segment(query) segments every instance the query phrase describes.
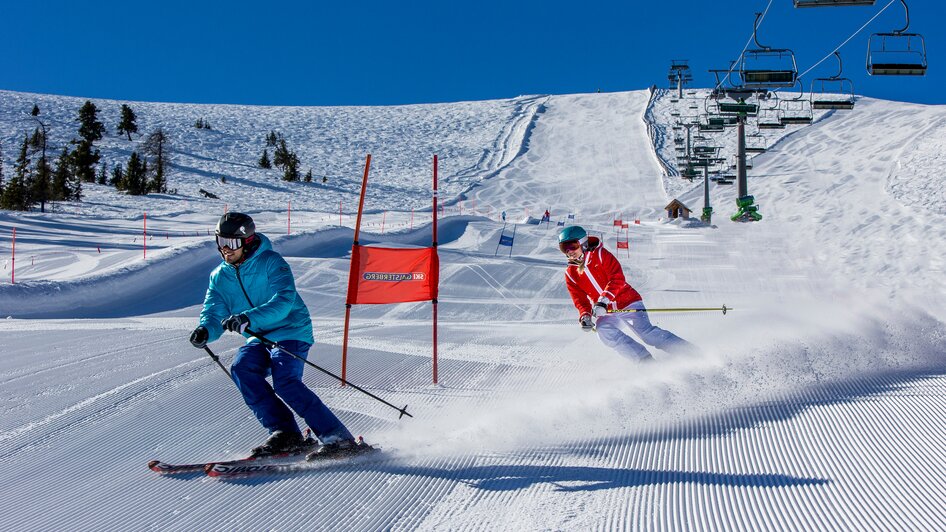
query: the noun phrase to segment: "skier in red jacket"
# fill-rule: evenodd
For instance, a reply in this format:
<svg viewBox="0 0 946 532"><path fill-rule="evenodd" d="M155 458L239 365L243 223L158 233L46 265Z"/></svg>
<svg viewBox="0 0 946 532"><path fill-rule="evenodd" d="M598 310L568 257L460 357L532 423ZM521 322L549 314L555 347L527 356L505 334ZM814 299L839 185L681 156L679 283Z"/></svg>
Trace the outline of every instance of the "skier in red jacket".
<svg viewBox="0 0 946 532"><path fill-rule="evenodd" d="M621 323L625 324L647 344L669 352L685 352L695 350L693 345L670 332L651 324L640 294L627 283L621 265L614 255L605 249L597 237L589 237L581 226L568 226L559 232L559 247L569 260L565 275L566 285L579 315L579 321L584 331L597 330L599 339L606 345L624 356L636 361L652 360L652 356L645 347L621 330Z"/></svg>

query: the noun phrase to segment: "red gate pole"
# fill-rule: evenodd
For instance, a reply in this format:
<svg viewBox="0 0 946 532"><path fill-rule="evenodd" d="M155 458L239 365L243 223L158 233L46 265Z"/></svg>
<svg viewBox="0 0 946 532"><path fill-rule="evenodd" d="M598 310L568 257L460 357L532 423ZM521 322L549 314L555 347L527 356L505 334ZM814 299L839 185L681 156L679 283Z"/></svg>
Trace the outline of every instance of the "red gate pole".
<svg viewBox="0 0 946 532"><path fill-rule="evenodd" d="M291 200L288 201L287 222L287 235L291 235Z"/></svg>
<svg viewBox="0 0 946 532"><path fill-rule="evenodd" d="M13 227L12 234L12 248L11 271L11 284L15 284L15 249L16 233L16 229L17 228Z"/></svg>
<svg viewBox="0 0 946 532"><path fill-rule="evenodd" d="M368 175L370 166L371 156L372 155L368 154L366 160L360 197L357 219L354 233L353 248L353 260L355 249L359 244L359 236ZM346 298L346 312L345 319L341 368L342 386L345 386L346 373L347 367L347 353L350 321L351 303ZM351 276L357 273L357 270L352 263L350 270L349 286L351 286ZM340 214L341 212L341 201L340 203Z"/></svg>
<svg viewBox="0 0 946 532"><path fill-rule="evenodd" d="M146 229L147 215L144 211L143 222L143 260L146 260L146 248L147 234Z"/></svg>
<svg viewBox="0 0 946 532"><path fill-rule="evenodd" d="M437 250L437 213L438 191L438 157L435 153L433 164L433 173L432 218L433 222L432 227L432 246L435 254ZM437 308L438 302L436 298L432 300L433 330L433 357L432 362L433 384L437 385L438 381L437 324Z"/></svg>

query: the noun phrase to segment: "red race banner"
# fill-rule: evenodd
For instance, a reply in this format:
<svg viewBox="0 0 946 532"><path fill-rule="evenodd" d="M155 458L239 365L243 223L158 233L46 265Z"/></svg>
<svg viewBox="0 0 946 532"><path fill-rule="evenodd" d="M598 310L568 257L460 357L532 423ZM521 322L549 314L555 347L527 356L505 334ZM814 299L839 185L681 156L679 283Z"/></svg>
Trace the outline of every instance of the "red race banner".
<svg viewBox="0 0 946 532"><path fill-rule="evenodd" d="M628 241L617 241L617 249L629 249L629 245Z"/></svg>
<svg viewBox="0 0 946 532"><path fill-rule="evenodd" d="M352 249L351 267L346 304L383 304L435 300L438 296L439 274L439 259L434 247L400 247L396 248L371 245L355 245Z"/></svg>

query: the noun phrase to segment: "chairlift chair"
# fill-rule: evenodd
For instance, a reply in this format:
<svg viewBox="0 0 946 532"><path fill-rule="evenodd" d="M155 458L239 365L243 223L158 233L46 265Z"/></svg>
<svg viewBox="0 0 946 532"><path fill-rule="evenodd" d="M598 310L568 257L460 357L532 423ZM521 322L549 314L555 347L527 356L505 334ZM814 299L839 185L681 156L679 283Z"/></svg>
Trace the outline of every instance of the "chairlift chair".
<svg viewBox="0 0 946 532"><path fill-rule="evenodd" d="M753 39L758 48L745 50L742 54L740 64L739 74L742 80L742 87L749 89L768 89L794 87L798 74L794 53L789 49L777 49L762 45L757 39L757 29L762 13L756 13L753 32Z"/></svg>
<svg viewBox="0 0 946 532"><path fill-rule="evenodd" d="M794 0L794 5L796 8L807 7L821 7L844 6L873 6L876 0Z"/></svg>
<svg viewBox="0 0 946 532"><path fill-rule="evenodd" d="M885 33L873 33L868 40L867 65L867 71L869 75L900 76L925 76L927 69L927 61L925 39L921 34L905 32L909 26L909 10L905 0L900 0L905 10L906 24L902 29Z"/></svg>
<svg viewBox="0 0 946 532"><path fill-rule="evenodd" d="M813 109L853 109L855 101L853 83L850 79L840 77L843 69L840 55L836 50L834 54L838 61L838 73L832 77L824 78L817 78L812 82L810 94L811 105ZM819 84L819 91L814 87Z"/></svg>
<svg viewBox="0 0 946 532"><path fill-rule="evenodd" d="M745 140L746 141L745 150L748 153L764 153L766 150L766 140L764 136L759 133L746 135Z"/></svg>
<svg viewBox="0 0 946 532"><path fill-rule="evenodd" d="M761 109L759 113L757 125L758 129L764 129L768 130L775 129L785 129L785 124L781 122L781 110L777 108L775 109Z"/></svg>
<svg viewBox="0 0 946 532"><path fill-rule="evenodd" d="M766 99L762 103L759 110L757 125L758 129L784 129L785 125L780 122L781 114L778 93L774 92L769 92Z"/></svg>
<svg viewBox="0 0 946 532"><path fill-rule="evenodd" d="M780 105L781 115L779 119L783 125L792 124L811 124L813 120L812 106L810 100L804 99L803 87L800 77L798 81L799 90L799 94L797 98L781 100Z"/></svg>

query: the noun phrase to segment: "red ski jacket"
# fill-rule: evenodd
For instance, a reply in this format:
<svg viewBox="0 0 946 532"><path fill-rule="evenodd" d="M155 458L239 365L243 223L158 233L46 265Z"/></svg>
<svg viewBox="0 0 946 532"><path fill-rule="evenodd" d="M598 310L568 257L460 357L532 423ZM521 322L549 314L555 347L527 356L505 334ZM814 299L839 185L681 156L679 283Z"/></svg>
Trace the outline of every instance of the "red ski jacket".
<svg viewBox="0 0 946 532"><path fill-rule="evenodd" d="M584 254L583 265L569 264L565 273L566 284L570 295L579 313L579 320L584 315L592 313L592 306L602 295L610 300L609 309L618 310L626 308L633 303L642 300L641 296L626 280L621 265L614 255L605 249L597 237L588 237L589 250Z"/></svg>

